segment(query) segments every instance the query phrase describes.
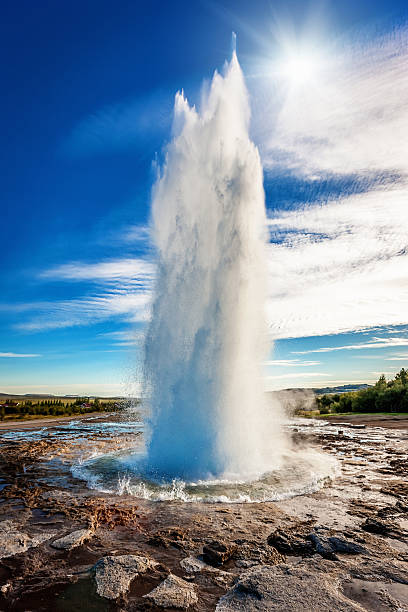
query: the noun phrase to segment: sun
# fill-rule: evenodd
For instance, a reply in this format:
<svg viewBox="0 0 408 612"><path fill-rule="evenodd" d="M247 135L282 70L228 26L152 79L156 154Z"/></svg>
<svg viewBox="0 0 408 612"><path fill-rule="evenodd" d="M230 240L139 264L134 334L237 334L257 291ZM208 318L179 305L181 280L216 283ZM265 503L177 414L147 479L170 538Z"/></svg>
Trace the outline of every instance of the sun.
<svg viewBox="0 0 408 612"><path fill-rule="evenodd" d="M292 85L302 85L316 79L321 68L321 60L315 55L300 52L295 54L289 55L281 60L279 63L278 73L281 78L287 81Z"/></svg>

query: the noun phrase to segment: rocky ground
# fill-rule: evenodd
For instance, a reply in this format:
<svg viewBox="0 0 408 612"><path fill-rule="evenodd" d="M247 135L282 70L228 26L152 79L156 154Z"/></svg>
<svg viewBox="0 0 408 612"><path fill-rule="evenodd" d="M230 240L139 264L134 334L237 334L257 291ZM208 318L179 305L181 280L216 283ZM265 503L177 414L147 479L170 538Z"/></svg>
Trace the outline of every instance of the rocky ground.
<svg viewBox="0 0 408 612"><path fill-rule="evenodd" d="M202 504L174 502L154 503L124 495L115 496L88 490L64 468L73 453L72 439L52 431L40 440L23 438L0 439L1 482L0 515L0 610L69 612L74 611L165 611L180 610L229 612L242 610L319 611L408 611L408 483L406 478L408 463L408 422L401 420L398 428L377 427L372 423L301 424L292 426L292 435L300 453L303 445L315 444L338 458L342 472L334 482L317 492L274 503L250 504ZM113 441L97 434L91 440L94 447L102 448Z"/></svg>

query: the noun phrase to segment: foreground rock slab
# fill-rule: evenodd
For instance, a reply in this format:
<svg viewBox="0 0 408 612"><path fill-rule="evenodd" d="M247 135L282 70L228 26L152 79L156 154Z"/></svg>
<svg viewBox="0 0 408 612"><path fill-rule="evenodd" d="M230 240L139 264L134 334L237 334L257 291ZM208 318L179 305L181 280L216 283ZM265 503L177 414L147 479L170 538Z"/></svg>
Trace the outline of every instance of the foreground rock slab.
<svg viewBox="0 0 408 612"><path fill-rule="evenodd" d="M121 555L119 556L108 556L103 558L97 562L93 569L98 595L108 599L116 599L127 591L131 583L138 575L143 574L152 569L158 565L155 561L147 557L135 555Z"/></svg>
<svg viewBox="0 0 408 612"><path fill-rule="evenodd" d="M89 529L82 529L73 532L67 535L52 542L51 545L54 548L62 550L70 550L81 545L86 541L92 537L93 531Z"/></svg>
<svg viewBox="0 0 408 612"><path fill-rule="evenodd" d="M170 573L169 576L152 591L146 595L144 597L159 607L166 608L186 609L198 602L198 598L193 585L178 577Z"/></svg>
<svg viewBox="0 0 408 612"><path fill-rule="evenodd" d="M216 612L262 612L271 611L300 612L298 611L311 612L317 610L321 612L344 612L363 611L362 607L348 599L338 590L336 580L321 573L317 576L312 567L305 563L301 563L297 566L282 565L276 566L263 565L252 568L243 574L232 589L218 601Z"/></svg>
<svg viewBox="0 0 408 612"><path fill-rule="evenodd" d="M31 536L26 533L19 531L19 526L12 521L8 520L0 522L0 559L26 552L30 548L38 546L43 542L51 538L54 534L50 533L36 534L35 536Z"/></svg>

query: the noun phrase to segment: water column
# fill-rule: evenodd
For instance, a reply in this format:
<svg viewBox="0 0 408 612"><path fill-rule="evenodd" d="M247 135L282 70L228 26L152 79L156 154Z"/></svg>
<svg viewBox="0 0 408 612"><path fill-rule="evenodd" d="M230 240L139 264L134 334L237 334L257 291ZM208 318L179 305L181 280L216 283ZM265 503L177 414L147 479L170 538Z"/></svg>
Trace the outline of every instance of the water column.
<svg viewBox="0 0 408 612"><path fill-rule="evenodd" d="M167 148L165 161L153 191L151 222L153 240L156 247L158 272L151 320L146 337L144 371L150 413L147 452L148 471L164 478L198 479L224 476L253 478L278 465L285 443L279 415L267 402L262 383L261 363L268 349L265 316L266 286L266 223L262 168L259 153L249 136L250 103L235 50L222 75L215 73L208 93L199 110L190 106L182 92L176 95L174 114L173 137Z"/></svg>

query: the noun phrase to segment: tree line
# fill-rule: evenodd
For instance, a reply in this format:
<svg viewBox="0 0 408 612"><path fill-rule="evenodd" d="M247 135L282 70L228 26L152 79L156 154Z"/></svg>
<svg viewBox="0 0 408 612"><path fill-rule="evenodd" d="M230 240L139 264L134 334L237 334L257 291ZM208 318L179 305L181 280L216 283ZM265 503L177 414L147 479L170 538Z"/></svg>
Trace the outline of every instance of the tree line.
<svg viewBox="0 0 408 612"><path fill-rule="evenodd" d="M339 394L325 394L316 398L316 402L321 414L355 412L359 413L390 412L402 412L408 413L408 371L403 367L392 380L387 381L385 375L381 375L375 385L359 391Z"/></svg>
<svg viewBox="0 0 408 612"><path fill-rule="evenodd" d="M97 398L92 400L83 396L82 398L77 398L73 401L64 403L61 399L36 401L30 400L26 400L23 402L19 402L10 399L0 405L0 420L4 420L7 417L12 417L23 418L28 415L41 416L66 416L79 415L94 412L110 412L121 408L121 404L116 401L110 400L101 400Z"/></svg>

